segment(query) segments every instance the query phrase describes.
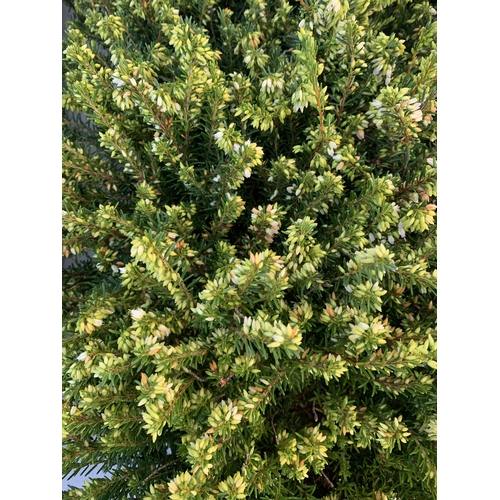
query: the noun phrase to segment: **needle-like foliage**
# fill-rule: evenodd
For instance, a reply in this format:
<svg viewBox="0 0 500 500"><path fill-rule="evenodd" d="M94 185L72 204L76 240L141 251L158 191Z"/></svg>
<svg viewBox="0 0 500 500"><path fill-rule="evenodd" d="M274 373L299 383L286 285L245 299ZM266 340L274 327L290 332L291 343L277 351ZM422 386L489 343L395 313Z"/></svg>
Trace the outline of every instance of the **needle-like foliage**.
<svg viewBox="0 0 500 500"><path fill-rule="evenodd" d="M436 3L418 0L70 0L74 14L64 42L63 73L63 325L63 474L100 470L107 475L64 493L64 497L85 500L309 499L338 500L428 500L436 497Z"/></svg>

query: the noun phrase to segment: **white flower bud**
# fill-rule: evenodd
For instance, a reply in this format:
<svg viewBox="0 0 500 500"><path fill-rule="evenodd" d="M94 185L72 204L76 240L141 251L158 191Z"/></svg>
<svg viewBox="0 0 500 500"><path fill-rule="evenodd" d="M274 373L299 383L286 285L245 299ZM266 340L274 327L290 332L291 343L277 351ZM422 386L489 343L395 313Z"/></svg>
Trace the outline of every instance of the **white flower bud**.
<svg viewBox="0 0 500 500"><path fill-rule="evenodd" d="M387 70L386 74L385 83L386 87L390 83L392 75L392 67L389 67Z"/></svg>
<svg viewBox="0 0 500 500"><path fill-rule="evenodd" d="M164 325L159 325L158 328L159 331L163 333L168 335L170 332L170 330Z"/></svg>
<svg viewBox="0 0 500 500"><path fill-rule="evenodd" d="M398 224L398 234L403 238L405 238L405 231L402 223L401 220Z"/></svg>
<svg viewBox="0 0 500 500"><path fill-rule="evenodd" d="M410 118L413 120L417 122L422 120L423 114L422 116L422 111L419 109L410 114Z"/></svg>
<svg viewBox="0 0 500 500"><path fill-rule="evenodd" d="M145 312L145 311L140 308L131 311L131 316L135 319L140 319L144 317L146 313Z"/></svg>
<svg viewBox="0 0 500 500"><path fill-rule="evenodd" d="M123 87L125 85L124 81L116 77L113 77L111 82L119 88Z"/></svg>

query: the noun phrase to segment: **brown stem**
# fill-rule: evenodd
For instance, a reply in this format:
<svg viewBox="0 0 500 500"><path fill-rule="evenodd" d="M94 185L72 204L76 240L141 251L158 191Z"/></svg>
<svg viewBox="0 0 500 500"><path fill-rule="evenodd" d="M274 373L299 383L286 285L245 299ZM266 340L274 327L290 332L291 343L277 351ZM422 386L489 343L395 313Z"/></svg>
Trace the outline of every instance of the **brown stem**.
<svg viewBox="0 0 500 500"><path fill-rule="evenodd" d="M332 489L335 489L335 487L331 480L327 477L323 471L321 471L321 474L323 477L327 482Z"/></svg>
<svg viewBox="0 0 500 500"><path fill-rule="evenodd" d="M162 470L171 465L172 465L178 461L178 459L176 459L171 461L170 461L158 468L152 473L143 480L142 480L141 484L145 484L146 483L154 477Z"/></svg>
<svg viewBox="0 0 500 500"><path fill-rule="evenodd" d="M301 5L308 11L311 11L311 7L307 5L304 1L305 0L298 0Z"/></svg>

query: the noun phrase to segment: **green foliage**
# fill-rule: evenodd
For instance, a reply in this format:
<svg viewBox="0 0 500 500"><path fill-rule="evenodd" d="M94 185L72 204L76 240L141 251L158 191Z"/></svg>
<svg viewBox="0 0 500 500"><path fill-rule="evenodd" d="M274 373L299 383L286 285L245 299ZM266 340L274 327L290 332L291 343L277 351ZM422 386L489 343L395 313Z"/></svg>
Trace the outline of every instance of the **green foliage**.
<svg viewBox="0 0 500 500"><path fill-rule="evenodd" d="M271 499L427 500L436 497L436 9L432 0L71 0L75 15L63 47L63 254L67 263L63 272L63 474L100 469L110 477L89 480L84 488L64 492L64 498L173 500L258 498Z"/></svg>

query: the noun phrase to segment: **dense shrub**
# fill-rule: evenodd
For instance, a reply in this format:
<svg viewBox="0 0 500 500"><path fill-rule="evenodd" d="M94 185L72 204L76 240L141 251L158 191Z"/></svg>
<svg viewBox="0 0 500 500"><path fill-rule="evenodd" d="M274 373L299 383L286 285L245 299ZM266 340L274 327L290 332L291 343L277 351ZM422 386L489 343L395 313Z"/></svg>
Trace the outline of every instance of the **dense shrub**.
<svg viewBox="0 0 500 500"><path fill-rule="evenodd" d="M100 469L109 475L64 494L66 498L97 499L374 499L427 500L436 497L436 225L436 11L431 1L401 0L73 0L74 17L64 42L63 129L63 251L66 263L63 273L63 474Z"/></svg>

